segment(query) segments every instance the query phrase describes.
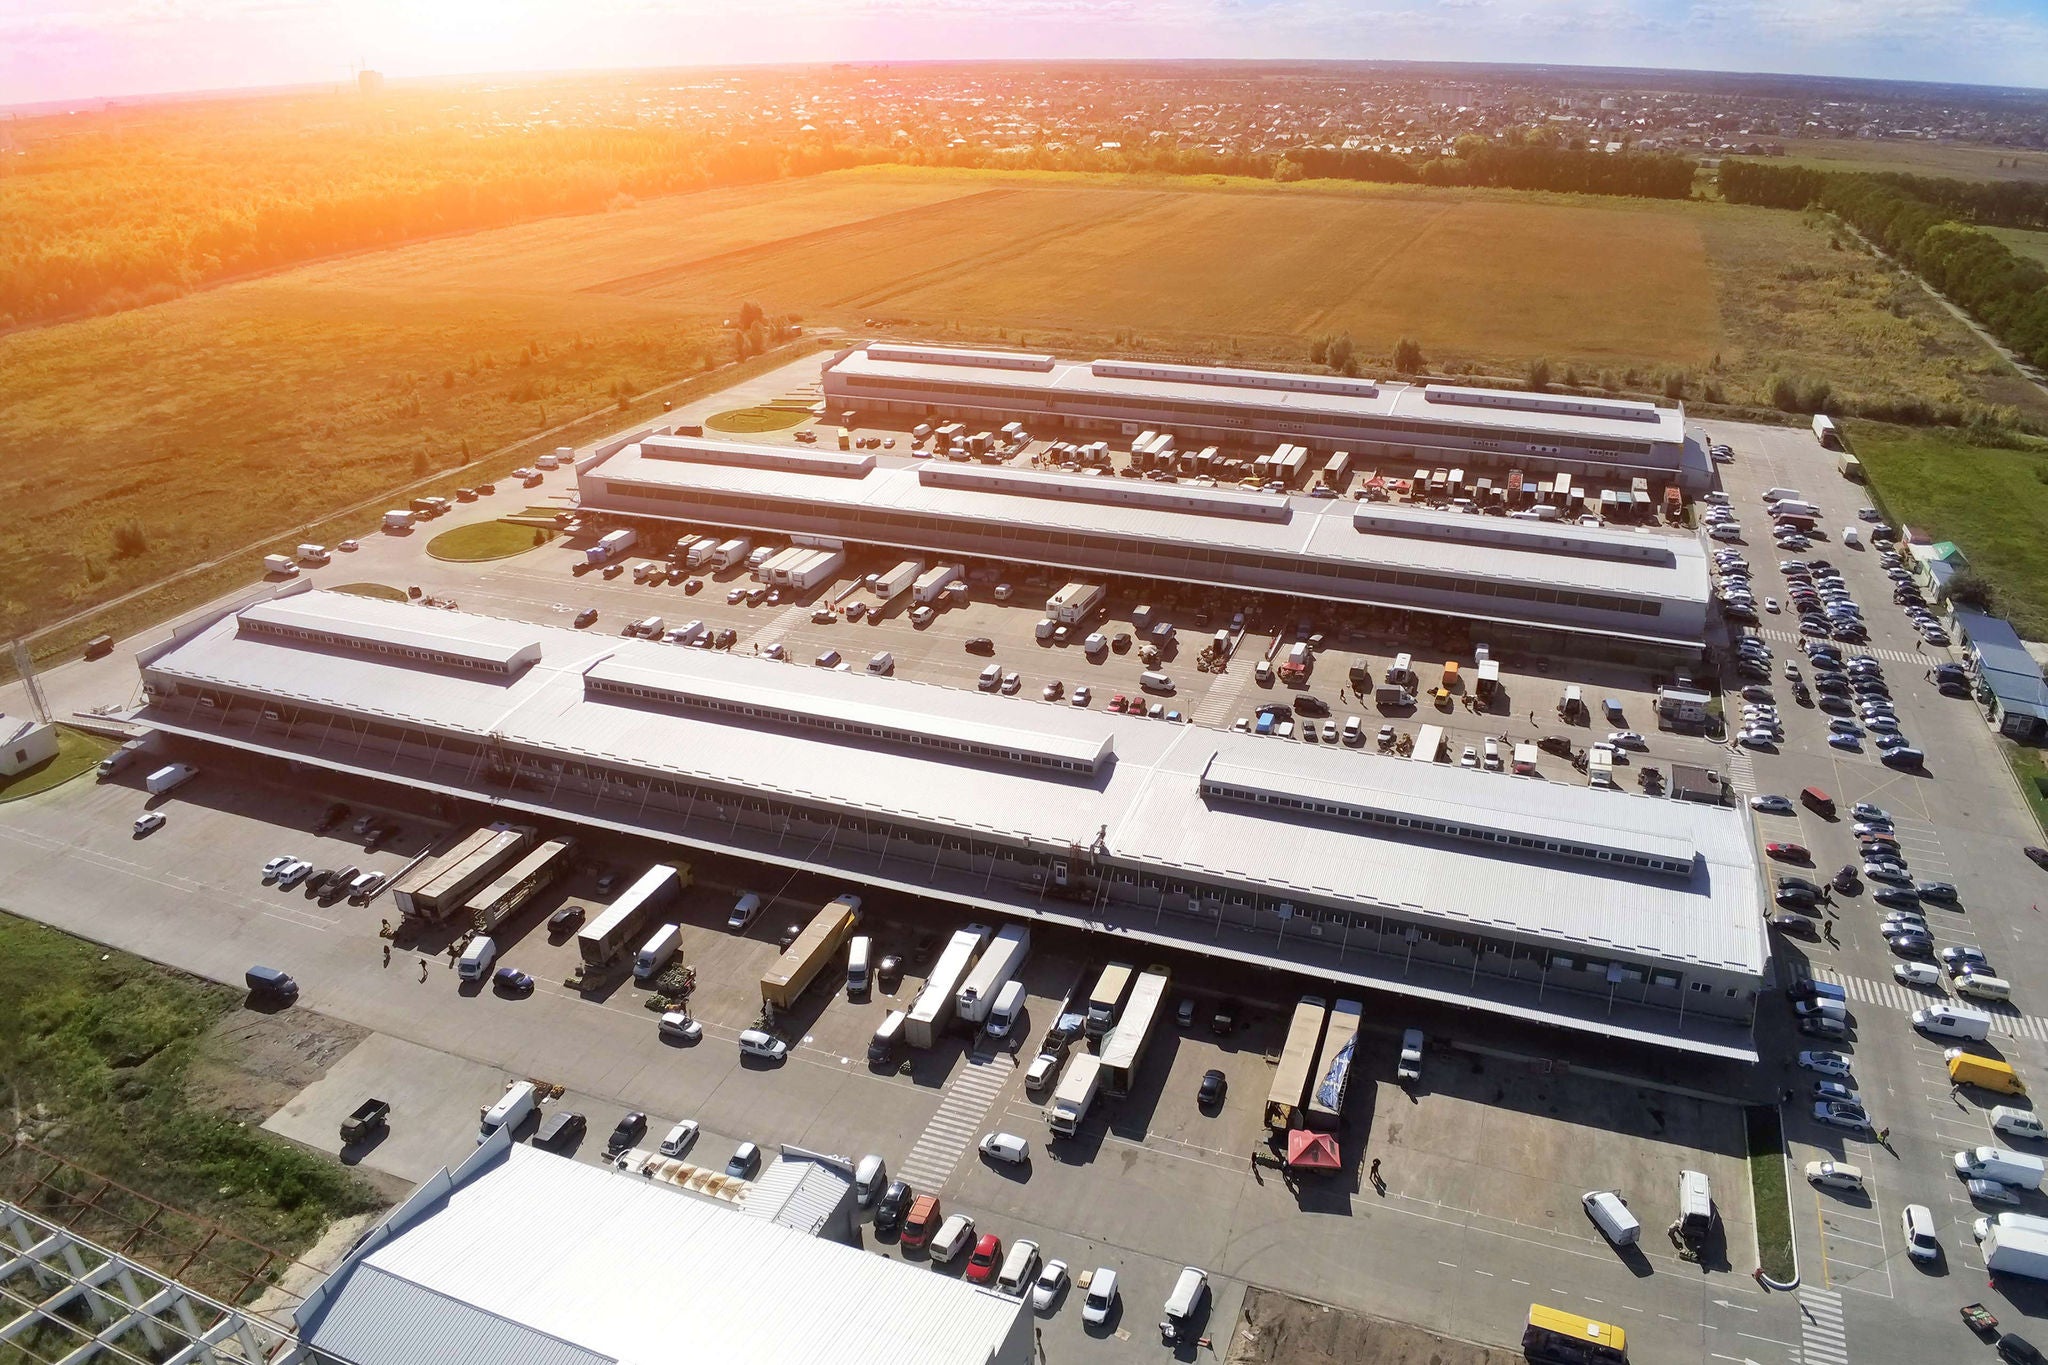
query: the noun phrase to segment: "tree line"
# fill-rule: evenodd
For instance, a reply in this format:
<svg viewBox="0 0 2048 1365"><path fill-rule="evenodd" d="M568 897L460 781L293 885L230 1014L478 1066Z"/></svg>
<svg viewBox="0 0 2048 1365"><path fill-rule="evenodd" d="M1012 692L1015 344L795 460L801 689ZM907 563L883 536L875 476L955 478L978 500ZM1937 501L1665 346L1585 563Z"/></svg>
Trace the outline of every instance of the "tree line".
<svg viewBox="0 0 2048 1365"><path fill-rule="evenodd" d="M2036 194L1975 194L2005 187L1884 173L1845 173L1736 161L1723 164L1720 178L1723 195L1733 202L1797 209L1816 207L1836 214L1973 315L2003 343L2037 365L2048 365L2048 267L2019 255L1978 224L2025 226L2025 221L1992 220L1991 213L2038 214L2048 207L2048 189L2022 185Z"/></svg>

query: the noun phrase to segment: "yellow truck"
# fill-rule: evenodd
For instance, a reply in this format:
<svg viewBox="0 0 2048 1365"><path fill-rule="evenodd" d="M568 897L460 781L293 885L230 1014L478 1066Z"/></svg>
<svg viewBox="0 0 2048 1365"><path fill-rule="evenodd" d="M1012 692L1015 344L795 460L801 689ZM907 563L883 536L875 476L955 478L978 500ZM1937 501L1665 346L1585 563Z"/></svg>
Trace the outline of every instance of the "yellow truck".
<svg viewBox="0 0 2048 1365"><path fill-rule="evenodd" d="M2025 1094L2025 1085L2012 1066L2006 1061L1974 1055L1959 1049L1951 1049L1947 1055L1948 1070L1953 1085L1972 1085L2001 1094L2020 1095Z"/></svg>

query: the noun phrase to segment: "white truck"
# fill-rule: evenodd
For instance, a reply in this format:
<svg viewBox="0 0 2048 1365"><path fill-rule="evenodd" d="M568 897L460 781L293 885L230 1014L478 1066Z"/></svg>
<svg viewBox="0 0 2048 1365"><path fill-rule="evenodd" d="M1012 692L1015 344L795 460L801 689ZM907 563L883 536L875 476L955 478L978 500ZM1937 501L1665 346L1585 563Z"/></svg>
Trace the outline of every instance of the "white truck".
<svg viewBox="0 0 2048 1365"><path fill-rule="evenodd" d="M1047 600L1046 613L1056 623L1070 626L1085 623L1099 609L1105 599L1106 594L1103 586L1092 584L1070 583L1061 588Z"/></svg>
<svg viewBox="0 0 2048 1365"><path fill-rule="evenodd" d="M915 581L912 592L914 603L927 606L943 595L950 586L965 580L965 570L961 565L942 564L922 573Z"/></svg>
<svg viewBox="0 0 2048 1365"><path fill-rule="evenodd" d="M1588 776L1591 787L1614 787L1612 752L1605 748L1594 748L1588 754Z"/></svg>
<svg viewBox="0 0 2048 1365"><path fill-rule="evenodd" d="M595 565L608 563L627 554L637 542L637 534L632 528L621 528L608 533L585 551L586 562Z"/></svg>
<svg viewBox="0 0 2048 1365"><path fill-rule="evenodd" d="M280 554L265 555L263 562L266 575L277 577L295 577L299 571L299 566L292 556Z"/></svg>
<svg viewBox="0 0 2048 1365"><path fill-rule="evenodd" d="M740 537L725 541L718 545L712 558L717 568L724 569L734 567L748 556L750 544L749 538Z"/></svg>
<svg viewBox="0 0 2048 1365"><path fill-rule="evenodd" d="M959 986L967 976L975 957L990 933L984 926L970 925L956 932L938 958L929 977L913 1003L905 1023L905 1040L909 1046L924 1049L932 1048L951 1021Z"/></svg>
<svg viewBox="0 0 2048 1365"><path fill-rule="evenodd" d="M1049 1132L1056 1137L1074 1136L1101 1088L1102 1072L1100 1059L1094 1053L1080 1053L1068 1066L1045 1112Z"/></svg>
<svg viewBox="0 0 2048 1365"><path fill-rule="evenodd" d="M692 543L685 555L685 566L690 569L698 569L708 563L717 552L720 542L715 536L704 536Z"/></svg>
<svg viewBox="0 0 2048 1365"><path fill-rule="evenodd" d="M325 546L314 543L301 543L296 548L296 557L300 563L312 566L323 565L331 561L331 554Z"/></svg>
<svg viewBox="0 0 2048 1365"><path fill-rule="evenodd" d="M911 559L899 563L875 577L873 591L878 604L886 605L912 589L923 570L922 560Z"/></svg>
<svg viewBox="0 0 2048 1365"><path fill-rule="evenodd" d="M1022 925L1005 926L982 953L975 967L958 989L955 1004L956 1016L963 1025L977 1029L986 1022L999 992L1021 967L1029 948L1031 932Z"/></svg>
<svg viewBox="0 0 2048 1365"><path fill-rule="evenodd" d="M159 795L169 792L199 775L199 770L190 764L174 763L152 771L145 780L145 790L152 795Z"/></svg>
<svg viewBox="0 0 2048 1365"><path fill-rule="evenodd" d="M808 590L828 581L844 568L847 556L843 550L816 551L816 557L792 569L786 578L789 586L800 591Z"/></svg>
<svg viewBox="0 0 2048 1365"><path fill-rule="evenodd" d="M2048 1280L2048 1234L2023 1227L1994 1225L1988 1229L1980 1247L1986 1269L1992 1275L2012 1275L2027 1278Z"/></svg>
<svg viewBox="0 0 2048 1365"><path fill-rule="evenodd" d="M409 532L415 527L416 514L410 510L394 509L386 512L383 517L382 528L386 533Z"/></svg>
<svg viewBox="0 0 2048 1365"><path fill-rule="evenodd" d="M2040 1156L1989 1146L1979 1146L1954 1153L1953 1166L1959 1177L1965 1179L1987 1179L2019 1189L2033 1191L2041 1188L2048 1167Z"/></svg>
<svg viewBox="0 0 2048 1365"><path fill-rule="evenodd" d="M1403 1084L1412 1084L1419 1081L1426 1037L1421 1029L1409 1028L1404 1031L1397 1067L1397 1081Z"/></svg>

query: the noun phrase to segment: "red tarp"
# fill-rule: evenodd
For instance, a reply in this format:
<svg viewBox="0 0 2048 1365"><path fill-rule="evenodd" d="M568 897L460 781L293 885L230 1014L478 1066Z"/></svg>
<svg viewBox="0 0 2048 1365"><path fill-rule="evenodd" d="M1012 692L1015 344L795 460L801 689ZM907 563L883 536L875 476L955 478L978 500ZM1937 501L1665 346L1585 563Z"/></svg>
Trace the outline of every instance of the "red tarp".
<svg viewBox="0 0 2048 1365"><path fill-rule="evenodd" d="M1289 1131L1287 1141L1287 1163L1291 1166L1306 1169L1336 1170L1341 1168L1341 1159L1337 1142L1332 1135L1296 1129Z"/></svg>

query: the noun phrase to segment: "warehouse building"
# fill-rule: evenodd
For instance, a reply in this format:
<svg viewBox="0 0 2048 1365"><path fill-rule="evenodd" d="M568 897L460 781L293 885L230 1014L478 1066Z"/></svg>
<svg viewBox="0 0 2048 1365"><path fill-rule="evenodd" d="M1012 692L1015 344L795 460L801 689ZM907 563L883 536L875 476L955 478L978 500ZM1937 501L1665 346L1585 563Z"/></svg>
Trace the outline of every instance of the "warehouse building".
<svg viewBox="0 0 2048 1365"><path fill-rule="evenodd" d="M1748 1030L1767 959L1757 857L1740 812L947 688L463 615L339 594L289 591L284 598L199 624L140 656L146 702L138 719L168 734L284 764L319 767L487 806L492 818L564 821L816 871L978 910L1040 919L1561 1027L1739 1058L1755 1057ZM385 650L382 642L429 618L447 655L519 631L533 660L511 678ZM297 636L274 628L281 613L321 628Z"/></svg>
<svg viewBox="0 0 2048 1365"><path fill-rule="evenodd" d="M519 1145L502 1129L459 1166L429 1178L309 1293L295 1316L305 1359L324 1365L412 1365L416 1362L543 1365L615 1365L671 1359L738 1365L900 1365L909 1359L939 1365L1030 1365L1033 1323L1023 1301L793 1228L669 1186Z"/></svg>
<svg viewBox="0 0 2048 1365"><path fill-rule="evenodd" d="M1699 658L1711 583L1703 550L1694 538L1648 531L1476 516L1411 507L905 459L854 452L804 451L644 433L638 439L605 443L577 465L583 511L852 542L1100 575L1277 593L1462 623L1475 643L1667 665Z"/></svg>
<svg viewBox="0 0 2048 1365"><path fill-rule="evenodd" d="M826 362L822 378L828 410L893 414L913 418L971 419L991 426L1018 419L1037 436L1061 432L1135 435L1147 430L1172 433L1184 443L1250 444L1306 441L1400 468L1443 462L1482 470L1548 469L1627 487L1636 476L1697 495L1710 485L1712 465L1707 451L1685 432L1684 408L1638 401L1216 367L1119 360L1070 361L1044 355L876 342L847 349Z"/></svg>

